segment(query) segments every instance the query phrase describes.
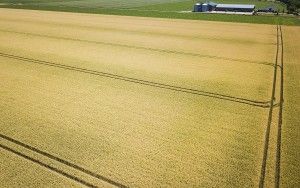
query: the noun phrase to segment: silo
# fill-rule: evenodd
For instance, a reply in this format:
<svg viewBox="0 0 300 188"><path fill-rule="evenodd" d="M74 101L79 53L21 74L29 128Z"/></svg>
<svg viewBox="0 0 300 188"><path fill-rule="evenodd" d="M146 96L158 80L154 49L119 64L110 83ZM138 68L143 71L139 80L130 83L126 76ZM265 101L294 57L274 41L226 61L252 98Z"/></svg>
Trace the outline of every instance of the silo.
<svg viewBox="0 0 300 188"><path fill-rule="evenodd" d="M202 10L202 4L200 3L196 3L194 6L194 12L201 12Z"/></svg>
<svg viewBox="0 0 300 188"><path fill-rule="evenodd" d="M200 12L207 12L208 10L208 4L204 3L203 5L202 3L202 11Z"/></svg>

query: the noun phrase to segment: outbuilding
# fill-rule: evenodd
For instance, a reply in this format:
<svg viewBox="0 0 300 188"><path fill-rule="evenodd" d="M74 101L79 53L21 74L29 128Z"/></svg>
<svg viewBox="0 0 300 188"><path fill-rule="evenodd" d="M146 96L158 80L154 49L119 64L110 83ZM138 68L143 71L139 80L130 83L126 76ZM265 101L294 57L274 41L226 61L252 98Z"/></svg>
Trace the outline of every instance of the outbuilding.
<svg viewBox="0 0 300 188"><path fill-rule="evenodd" d="M215 7L215 11L232 12L253 12L255 8L255 5L251 5L237 4L217 4L216 9Z"/></svg>
<svg viewBox="0 0 300 188"><path fill-rule="evenodd" d="M261 12L274 13L277 11L275 7L271 6L263 8L257 10L257 12Z"/></svg>

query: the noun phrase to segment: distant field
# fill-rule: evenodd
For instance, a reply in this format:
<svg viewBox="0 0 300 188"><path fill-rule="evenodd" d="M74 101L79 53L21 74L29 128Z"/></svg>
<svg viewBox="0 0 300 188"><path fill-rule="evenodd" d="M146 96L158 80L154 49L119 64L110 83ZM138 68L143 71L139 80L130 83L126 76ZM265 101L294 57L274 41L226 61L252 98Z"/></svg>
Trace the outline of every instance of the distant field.
<svg viewBox="0 0 300 188"><path fill-rule="evenodd" d="M181 1L183 0L130 0L53 0L55 1L47 0L1 0L0 2L3 3L10 4L37 5L58 6L80 7L87 8L91 8L95 7L102 8L122 8L137 7L149 5L161 4L168 3L172 3Z"/></svg>
<svg viewBox="0 0 300 188"><path fill-rule="evenodd" d="M142 0L116 1L117 0L81 0L77 1L71 0L57 0L53 1L45 0L35 0L37 1L30 0L26 1L16 0L0 0L0 7L12 8L31 9L44 10L59 11L76 12L102 14L121 15L133 16L152 17L171 18L182 19L205 20L218 21L235 22L254 23L269 24L300 25L300 20L291 16L280 16L280 17L272 15L262 16L252 16L230 15L203 14L185 13L181 13L180 11L191 11L194 3L192 0L161 0L163 1L155 0L148 1ZM277 7L280 12L287 9L283 3L276 2L252 0L221 0L214 2L221 3L232 3L251 4L255 4L258 8L270 6Z"/></svg>
<svg viewBox="0 0 300 188"><path fill-rule="evenodd" d="M200 2L202 1L184 0L55 0L53 1L47 0L0 0L1 3L25 5L32 5L63 6L71 7L92 8L96 7L101 8L135 8L139 7L140 9L166 10L178 11L183 10L191 10L195 2ZM227 3L254 4L258 7L263 7L272 5L280 9L285 9L284 3L267 1L249 0L218 0L214 2L223 3Z"/></svg>
<svg viewBox="0 0 300 188"><path fill-rule="evenodd" d="M163 10L174 11L189 10L193 7L194 3L192 0L186 0L181 1L183 0L176 2L169 2L161 4L146 5L146 6L139 7L140 9L151 10ZM214 0L216 1L211 1L214 2L218 3L241 4L252 4L256 5L257 8L267 7L269 6L273 6L279 9L280 11L285 10L286 10L286 6L283 3L275 1L274 2L268 1L248 0ZM204 1L194 1L197 2L206 2Z"/></svg>
<svg viewBox="0 0 300 188"><path fill-rule="evenodd" d="M181 0L146 0L148 1L142 0L93 0L78 0L76 1L72 0L68 0L64 1L63 0L54 2L50 1L46 1L34 3L29 3L32 4L43 3L43 4L51 6L62 6L77 7L94 8L92 7L107 8L123 8L138 7L148 5L161 4L168 3L172 3L180 1Z"/></svg>
<svg viewBox="0 0 300 188"><path fill-rule="evenodd" d="M257 187L261 178L261 168L264 155L265 137L271 98L277 40L278 33L275 26L264 25L144 18L6 9L0 9L0 117L0 174L1 178L0 187L38 187L42 186L67 187L95 186L100 187L116 186L121 187ZM298 184L299 163L297 161L297 140L299 136L296 126L299 119L294 109L298 109L297 94L292 94L291 89L297 85L297 51L292 44L292 36L299 31L299 27L284 27L284 36L287 35L286 47L289 60L286 71L287 80L292 84L285 87L287 99L285 104L282 145L282 187L292 187ZM274 116L270 133L270 145L266 163L266 176L263 184L271 188L274 184L277 120L275 114L279 108L274 108ZM280 93L276 90L276 104Z"/></svg>

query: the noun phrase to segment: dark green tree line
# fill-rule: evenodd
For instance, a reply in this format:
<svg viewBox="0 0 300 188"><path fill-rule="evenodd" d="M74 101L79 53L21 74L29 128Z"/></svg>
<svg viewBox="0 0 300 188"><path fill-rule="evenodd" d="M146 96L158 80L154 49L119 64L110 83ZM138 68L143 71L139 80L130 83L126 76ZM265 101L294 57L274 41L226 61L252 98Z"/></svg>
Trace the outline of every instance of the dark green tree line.
<svg viewBox="0 0 300 188"><path fill-rule="evenodd" d="M286 4L287 5L287 9L289 13L299 13L300 5L300 0L279 0L282 2Z"/></svg>

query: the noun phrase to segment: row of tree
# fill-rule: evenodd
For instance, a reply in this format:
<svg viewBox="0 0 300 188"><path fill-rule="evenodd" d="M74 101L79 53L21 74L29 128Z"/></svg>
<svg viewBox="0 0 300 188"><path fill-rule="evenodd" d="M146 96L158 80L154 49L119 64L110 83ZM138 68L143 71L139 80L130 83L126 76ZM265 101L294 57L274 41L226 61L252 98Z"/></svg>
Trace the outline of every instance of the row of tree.
<svg viewBox="0 0 300 188"><path fill-rule="evenodd" d="M286 4L287 6L288 13L295 13L299 14L300 10L300 0L279 0L282 2Z"/></svg>

